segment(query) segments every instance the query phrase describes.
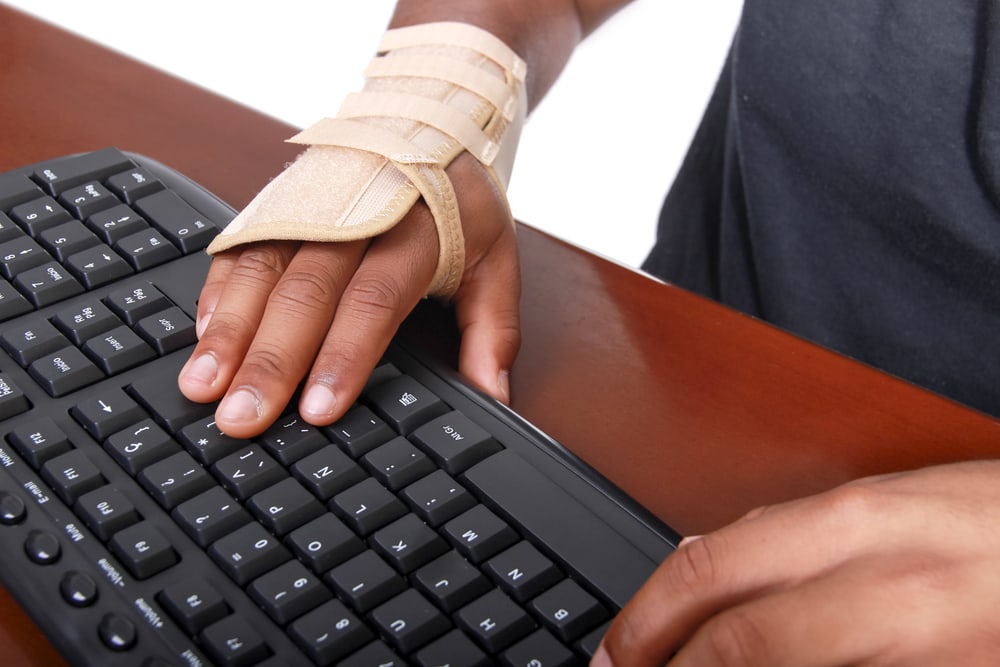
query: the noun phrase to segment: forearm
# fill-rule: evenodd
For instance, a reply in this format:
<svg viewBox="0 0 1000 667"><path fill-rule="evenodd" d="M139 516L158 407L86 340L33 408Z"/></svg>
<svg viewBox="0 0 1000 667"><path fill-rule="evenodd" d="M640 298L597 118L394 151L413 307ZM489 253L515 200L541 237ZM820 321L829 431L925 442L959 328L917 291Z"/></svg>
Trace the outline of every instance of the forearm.
<svg viewBox="0 0 1000 667"><path fill-rule="evenodd" d="M478 2L467 0L399 0L389 27L399 27L436 21L459 21L475 25L488 31L500 38L526 61L528 74L526 82L526 90L529 110L535 107L556 80L580 40L595 29L614 12L627 4L631 0L485 0Z"/></svg>

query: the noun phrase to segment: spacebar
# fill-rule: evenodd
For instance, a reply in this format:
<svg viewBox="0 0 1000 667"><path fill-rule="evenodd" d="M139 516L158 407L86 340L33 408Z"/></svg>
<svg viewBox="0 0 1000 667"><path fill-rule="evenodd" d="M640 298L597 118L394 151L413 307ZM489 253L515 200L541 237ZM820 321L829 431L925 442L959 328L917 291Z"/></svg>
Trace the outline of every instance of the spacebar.
<svg viewBox="0 0 1000 667"><path fill-rule="evenodd" d="M564 564L581 582L590 584L599 594L619 608L625 604L652 573L657 564L548 478L511 450L503 450L468 469L464 474L466 481L481 493L483 502L515 523Z"/></svg>

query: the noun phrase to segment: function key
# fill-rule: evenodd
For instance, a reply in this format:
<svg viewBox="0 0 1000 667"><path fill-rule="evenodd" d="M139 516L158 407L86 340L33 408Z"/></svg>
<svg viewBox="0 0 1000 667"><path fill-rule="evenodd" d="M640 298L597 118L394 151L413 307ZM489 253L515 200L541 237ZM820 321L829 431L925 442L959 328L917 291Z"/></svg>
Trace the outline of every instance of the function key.
<svg viewBox="0 0 1000 667"><path fill-rule="evenodd" d="M116 148L105 149L57 159L40 164L34 171L33 176L50 194L56 195L69 188L94 180L102 180L107 177L134 167L132 161Z"/></svg>
<svg viewBox="0 0 1000 667"><path fill-rule="evenodd" d="M146 170L142 168L135 168L110 176L105 182L106 186L120 198L127 203L134 203L137 199L144 197L164 188L163 184Z"/></svg>
<svg viewBox="0 0 1000 667"><path fill-rule="evenodd" d="M208 582L200 578L182 580L167 587L156 596L157 601L163 606L170 615L190 635L195 635L211 623L221 619L229 614L229 608L221 594Z"/></svg>
<svg viewBox="0 0 1000 667"><path fill-rule="evenodd" d="M8 437L8 440L22 457L33 467L37 469L46 461L56 456L69 451L72 447L67 436L59 426L49 417L44 417L15 428Z"/></svg>
<svg viewBox="0 0 1000 667"><path fill-rule="evenodd" d="M111 207L119 203L118 199L103 186L96 182L91 182L64 191L59 197L59 201L79 219L82 220L101 210Z"/></svg>
<svg viewBox="0 0 1000 667"><path fill-rule="evenodd" d="M106 485L81 495L74 505L74 512L83 519L84 523L103 541L107 541L114 534L120 530L138 522L140 518L139 514L132 502L127 499L118 489L110 485Z"/></svg>
<svg viewBox="0 0 1000 667"><path fill-rule="evenodd" d="M65 222L72 220L70 214L55 200L50 195L18 205L11 209L10 217L32 236L37 236L43 231Z"/></svg>
<svg viewBox="0 0 1000 667"><path fill-rule="evenodd" d="M258 632L241 616L232 614L207 627L202 633L200 639L212 660L221 665L252 665L270 656L271 651Z"/></svg>
<svg viewBox="0 0 1000 667"><path fill-rule="evenodd" d="M111 538L110 545L112 551L135 578L142 580L161 572L178 562L179 557L167 538L149 521L141 521L119 531Z"/></svg>
<svg viewBox="0 0 1000 667"><path fill-rule="evenodd" d="M83 451L78 449L74 449L49 460L43 464L41 474L43 478L55 491L60 498L68 504L72 504L80 495L104 485L104 479L99 470Z"/></svg>

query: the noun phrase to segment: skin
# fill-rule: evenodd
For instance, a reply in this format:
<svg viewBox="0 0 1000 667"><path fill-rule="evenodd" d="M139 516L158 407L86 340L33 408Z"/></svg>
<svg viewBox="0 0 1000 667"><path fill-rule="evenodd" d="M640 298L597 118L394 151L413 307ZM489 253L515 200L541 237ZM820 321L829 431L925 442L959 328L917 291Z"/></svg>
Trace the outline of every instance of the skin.
<svg viewBox="0 0 1000 667"><path fill-rule="evenodd" d="M688 541L662 565L614 621L593 665L671 666L994 665L1000 644L1000 532L1000 462L973 462L860 480L820 495L758 510L713 533ZM299 409L305 420L317 425L331 424L349 407L404 317L426 293L437 259L437 235L427 207L419 202L393 230L370 241L345 244L281 242L254 243L216 256L198 304L198 344L178 380L183 393L194 401L222 401L215 417L221 429L237 438L258 435L278 417L300 382L305 381ZM466 243L466 266L453 308L461 332L460 371L474 384L504 402L509 399L508 375L520 343L518 303L520 288L516 245L507 202L475 159L463 154L447 169L458 196ZM577 43L627 2L619 0L488 0L399 0L391 27L441 20L462 20L493 32L528 62L528 108L533 108L552 86ZM296 332L296 346L286 345L289 328Z"/></svg>

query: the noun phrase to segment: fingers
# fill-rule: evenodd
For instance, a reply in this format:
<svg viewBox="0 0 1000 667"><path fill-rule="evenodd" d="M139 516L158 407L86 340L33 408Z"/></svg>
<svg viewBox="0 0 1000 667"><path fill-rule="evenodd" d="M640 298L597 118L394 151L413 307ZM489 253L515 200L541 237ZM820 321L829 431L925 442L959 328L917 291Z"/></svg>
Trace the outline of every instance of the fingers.
<svg viewBox="0 0 1000 667"><path fill-rule="evenodd" d="M299 406L300 413L306 421L318 425L328 424L345 411L360 392L402 321L427 291L436 267L437 238L432 217L424 206L416 206L407 217L407 224L398 226L375 240L368 250L362 264L348 284L308 377Z"/></svg>

